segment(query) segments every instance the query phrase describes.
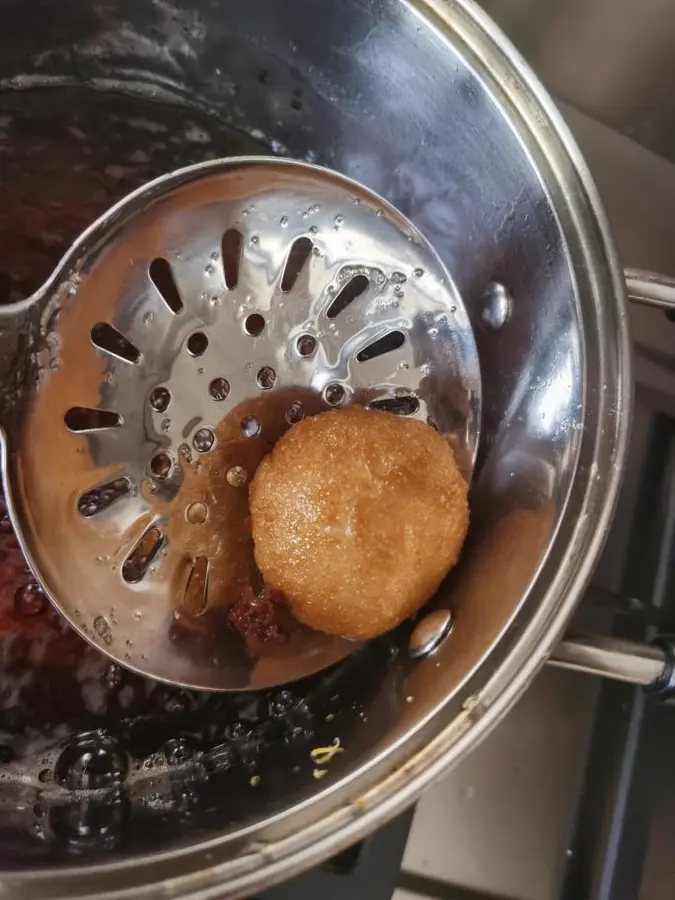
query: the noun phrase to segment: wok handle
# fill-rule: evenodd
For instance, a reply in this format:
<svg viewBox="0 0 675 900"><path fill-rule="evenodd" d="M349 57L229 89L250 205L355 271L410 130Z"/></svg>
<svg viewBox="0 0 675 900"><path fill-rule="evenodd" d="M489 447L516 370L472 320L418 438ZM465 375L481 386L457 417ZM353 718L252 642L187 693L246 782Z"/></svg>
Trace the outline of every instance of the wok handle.
<svg viewBox="0 0 675 900"><path fill-rule="evenodd" d="M624 272L629 300L636 303L653 307L666 311L675 310L675 279L660 274L638 269L626 269Z"/></svg>
<svg viewBox="0 0 675 900"><path fill-rule="evenodd" d="M605 636L568 636L552 652L549 661L554 666L605 677L642 686L651 693L664 699L675 695L675 638L659 638L651 644L643 644ZM628 296L631 301L666 311L675 310L675 280L663 275L636 269L625 269L625 277Z"/></svg>
<svg viewBox="0 0 675 900"><path fill-rule="evenodd" d="M642 686L650 693L662 699L675 696L675 641L668 638L659 639L652 644L644 644L613 637L583 635L575 636L569 635L554 648L548 663L557 667Z"/></svg>

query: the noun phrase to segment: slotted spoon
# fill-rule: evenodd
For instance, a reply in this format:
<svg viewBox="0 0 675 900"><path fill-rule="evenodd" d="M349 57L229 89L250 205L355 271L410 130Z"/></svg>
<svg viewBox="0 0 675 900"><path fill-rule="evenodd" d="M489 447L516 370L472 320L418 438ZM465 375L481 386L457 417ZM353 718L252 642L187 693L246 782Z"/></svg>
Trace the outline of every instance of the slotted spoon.
<svg viewBox="0 0 675 900"><path fill-rule="evenodd" d="M3 472L9 511L31 568L53 602L84 637L121 664L151 677L195 688L232 690L268 687L298 679L335 663L357 645L294 625L287 642L251 649L227 621L227 607L250 585L257 589L248 521L248 485L258 463L293 422L332 406L359 403L427 420L452 440L465 474L470 475L477 447L480 411L480 379L476 348L466 309L438 256L408 221L383 200L353 181L313 165L261 157L209 162L170 174L129 195L79 237L46 284L24 303L0 311Z"/></svg>

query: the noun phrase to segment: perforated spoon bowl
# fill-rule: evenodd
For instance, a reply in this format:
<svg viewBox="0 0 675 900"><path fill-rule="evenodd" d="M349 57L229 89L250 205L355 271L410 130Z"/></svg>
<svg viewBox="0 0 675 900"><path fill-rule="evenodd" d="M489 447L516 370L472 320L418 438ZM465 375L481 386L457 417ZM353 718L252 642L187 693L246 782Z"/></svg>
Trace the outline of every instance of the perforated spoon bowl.
<svg viewBox="0 0 675 900"><path fill-rule="evenodd" d="M24 303L0 310L0 377L3 474L9 511L29 564L52 601L86 639L121 664L148 676L193 688L231 690L270 687L309 675L349 655L357 645L293 625L285 643L248 646L227 620L227 606L256 581L248 519L248 484L259 462L285 430L303 417L333 406L357 403L427 420L452 440L465 473L470 476L477 448L480 414L480 378L476 347L465 307L437 254L411 224L384 200L347 178L311 165L267 158L241 158L206 163L175 172L136 191L103 216L77 240L46 284Z"/></svg>

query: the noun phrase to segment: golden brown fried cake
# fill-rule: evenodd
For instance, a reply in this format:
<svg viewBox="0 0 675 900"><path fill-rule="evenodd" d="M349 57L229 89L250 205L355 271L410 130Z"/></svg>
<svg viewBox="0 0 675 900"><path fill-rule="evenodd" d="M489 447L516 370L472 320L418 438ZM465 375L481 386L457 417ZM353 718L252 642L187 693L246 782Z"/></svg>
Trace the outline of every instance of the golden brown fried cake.
<svg viewBox="0 0 675 900"><path fill-rule="evenodd" d="M449 445L433 428L417 420L353 407L324 413L300 422L284 435L260 465L250 487L250 505L256 562L268 587L283 594L297 619L316 630L354 639L368 639L387 632L418 610L436 591L442 579L457 562L468 527L468 488Z"/></svg>

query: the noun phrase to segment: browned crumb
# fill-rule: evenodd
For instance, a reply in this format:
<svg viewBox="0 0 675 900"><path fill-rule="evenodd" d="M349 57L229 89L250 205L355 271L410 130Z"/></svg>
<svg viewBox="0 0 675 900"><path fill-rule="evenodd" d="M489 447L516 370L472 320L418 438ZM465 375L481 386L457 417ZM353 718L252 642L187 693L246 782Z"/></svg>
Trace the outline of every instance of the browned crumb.
<svg viewBox="0 0 675 900"><path fill-rule="evenodd" d="M228 614L229 621L245 640L256 639L266 643L284 643L288 636L280 624L278 610L280 604L284 602L280 593L271 591L267 588L263 588L257 596L251 587L247 587L243 594L230 608Z"/></svg>

